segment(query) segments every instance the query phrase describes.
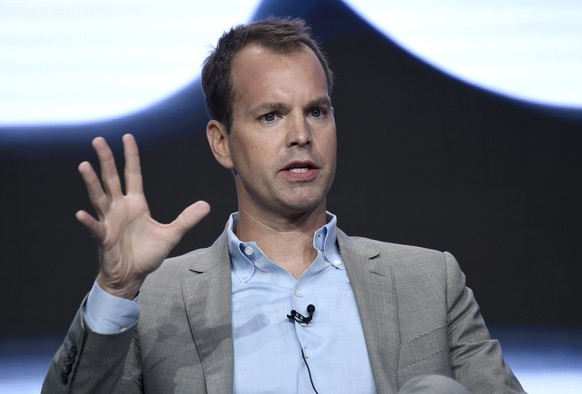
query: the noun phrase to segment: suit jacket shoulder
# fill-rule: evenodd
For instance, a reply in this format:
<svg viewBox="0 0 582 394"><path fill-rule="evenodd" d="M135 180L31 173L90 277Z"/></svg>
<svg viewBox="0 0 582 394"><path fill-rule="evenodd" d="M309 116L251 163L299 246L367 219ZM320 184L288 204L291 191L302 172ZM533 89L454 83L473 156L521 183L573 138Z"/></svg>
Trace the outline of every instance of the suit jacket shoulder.
<svg viewBox="0 0 582 394"><path fill-rule="evenodd" d="M383 242L361 237L350 237L338 230L338 242L358 305L377 387L380 392L394 392L407 381L416 376L430 374L438 374L453 377L472 392L501 392L506 393L523 392L519 383L503 359L499 343L491 339L471 290L465 286L465 277L454 257L449 253L418 247Z"/></svg>

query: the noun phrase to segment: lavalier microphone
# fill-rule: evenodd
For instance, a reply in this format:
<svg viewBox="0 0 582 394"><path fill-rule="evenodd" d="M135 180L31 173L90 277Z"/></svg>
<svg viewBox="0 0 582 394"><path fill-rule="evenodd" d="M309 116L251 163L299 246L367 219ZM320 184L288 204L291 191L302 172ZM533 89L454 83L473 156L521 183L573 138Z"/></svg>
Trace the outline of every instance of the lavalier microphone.
<svg viewBox="0 0 582 394"><path fill-rule="evenodd" d="M309 316L306 317L301 314L295 310L291 310L290 314L287 315L287 317L290 321L294 321L302 325L308 325L311 321L313 319L313 315L315 311L315 307L312 303L307 306L307 311L309 315Z"/></svg>

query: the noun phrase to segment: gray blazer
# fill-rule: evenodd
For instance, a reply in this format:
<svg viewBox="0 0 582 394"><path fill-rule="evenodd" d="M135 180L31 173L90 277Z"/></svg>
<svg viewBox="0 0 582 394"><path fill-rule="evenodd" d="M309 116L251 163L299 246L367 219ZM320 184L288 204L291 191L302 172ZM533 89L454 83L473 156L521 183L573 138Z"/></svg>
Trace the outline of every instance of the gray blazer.
<svg viewBox="0 0 582 394"><path fill-rule="evenodd" d="M102 335L92 332L84 323L81 309L77 314L60 349L54 357L43 386L43 393L198 393L219 394L232 393L234 359L231 319L231 280L227 236L224 232L211 247L168 260L155 272L148 277L140 292L140 317L135 326L117 335ZM453 255L421 248L384 243L363 238L350 237L338 230L338 243L357 302L378 393L395 393L410 378L426 374L439 374L453 377L473 393L510 393L523 392L519 383L503 359L499 343L491 339L470 289L465 286L465 279Z"/></svg>

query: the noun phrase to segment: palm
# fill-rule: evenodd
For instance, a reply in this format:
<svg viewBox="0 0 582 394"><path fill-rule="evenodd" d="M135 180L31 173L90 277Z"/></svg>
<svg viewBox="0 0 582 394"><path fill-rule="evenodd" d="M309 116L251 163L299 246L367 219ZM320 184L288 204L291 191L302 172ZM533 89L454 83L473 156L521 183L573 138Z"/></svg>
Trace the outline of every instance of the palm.
<svg viewBox="0 0 582 394"><path fill-rule="evenodd" d="M97 215L97 220L84 211L78 211L77 216L78 220L85 225L101 245L102 259L98 282L105 290L117 295L130 298L135 295L147 275L157 269L185 232L199 222L210 211L207 203L200 201L188 207L171 224L161 224L151 218L147 202L143 193L142 180L137 146L132 136L126 135L124 139L126 194L122 193L121 184L112 153L107 144L102 138L95 139L93 145L98 155L101 167L101 183L91 165L86 162L80 164L79 169L86 184L89 196Z"/></svg>

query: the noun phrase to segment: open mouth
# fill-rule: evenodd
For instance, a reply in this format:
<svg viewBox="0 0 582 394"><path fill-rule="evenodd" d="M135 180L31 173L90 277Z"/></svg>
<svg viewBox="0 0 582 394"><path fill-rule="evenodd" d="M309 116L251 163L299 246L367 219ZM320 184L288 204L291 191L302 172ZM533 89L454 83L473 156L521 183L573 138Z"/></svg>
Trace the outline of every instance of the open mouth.
<svg viewBox="0 0 582 394"><path fill-rule="evenodd" d="M318 168L314 163L306 161L302 161L300 162L295 162L291 163L284 168L285 171L288 171L292 173L298 174L305 173L309 171L314 169L318 169Z"/></svg>
<svg viewBox="0 0 582 394"><path fill-rule="evenodd" d="M296 173L305 173L311 169L313 167L306 166L302 166L304 167L292 167L288 169L289 172Z"/></svg>

